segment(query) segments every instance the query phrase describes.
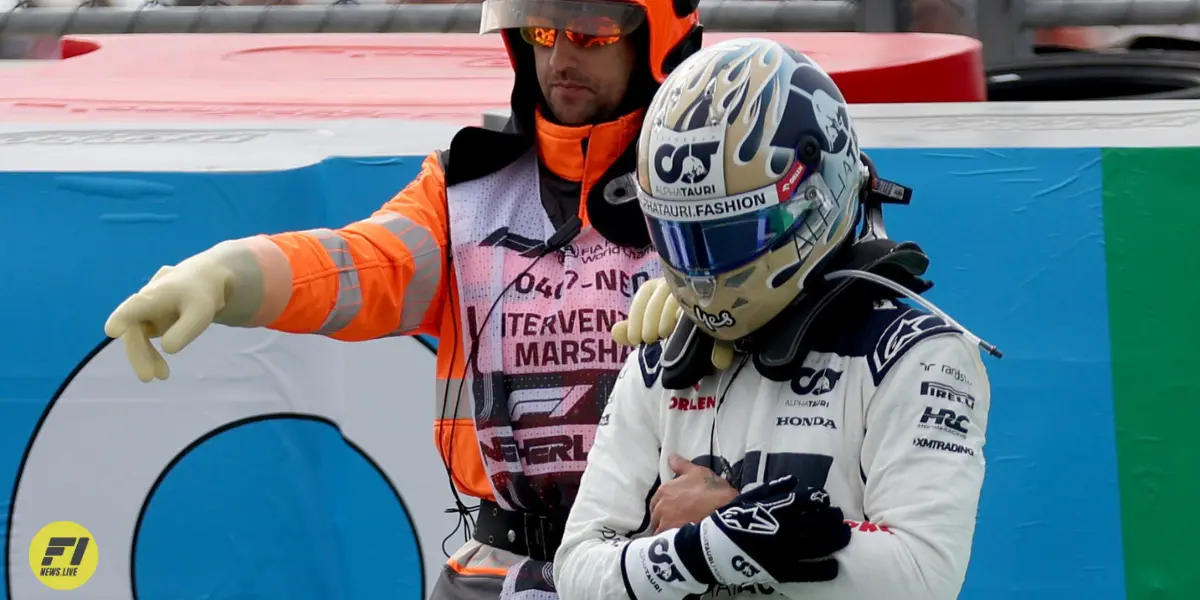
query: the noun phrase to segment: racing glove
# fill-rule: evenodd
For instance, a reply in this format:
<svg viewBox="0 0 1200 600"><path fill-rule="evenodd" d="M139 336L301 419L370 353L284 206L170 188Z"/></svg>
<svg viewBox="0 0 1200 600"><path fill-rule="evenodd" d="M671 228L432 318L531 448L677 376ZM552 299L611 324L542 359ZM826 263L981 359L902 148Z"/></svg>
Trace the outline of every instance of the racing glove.
<svg viewBox="0 0 1200 600"><path fill-rule="evenodd" d="M240 306L238 313L253 313L263 294L245 293L247 289L261 288L261 272L251 251L237 240L223 243L172 266L163 266L143 288L120 304L111 314L105 324L105 334L111 338L121 338L131 367L141 382L169 378L169 366L149 340L161 336L163 350L170 354L178 353L209 327L223 310L227 312L234 304L230 301L241 292L242 300L251 300L254 307Z"/></svg>
<svg viewBox="0 0 1200 600"><path fill-rule="evenodd" d="M849 545L851 532L840 509L830 505L828 494L824 490L800 485L794 477L786 476L741 495L700 522L630 542L622 553L622 569L628 592L635 600L678 599L686 595L703 593L713 584L737 587L753 584L830 581L838 575L838 563L831 555Z"/></svg>
<svg viewBox="0 0 1200 600"><path fill-rule="evenodd" d="M642 344L651 344L667 338L674 331L682 316L682 310L663 278L655 278L644 283L635 294L630 307L628 318L614 324L611 330L611 335L614 341L623 346L636 347ZM711 352L711 363L720 371L732 366L733 352L731 345L717 340Z"/></svg>

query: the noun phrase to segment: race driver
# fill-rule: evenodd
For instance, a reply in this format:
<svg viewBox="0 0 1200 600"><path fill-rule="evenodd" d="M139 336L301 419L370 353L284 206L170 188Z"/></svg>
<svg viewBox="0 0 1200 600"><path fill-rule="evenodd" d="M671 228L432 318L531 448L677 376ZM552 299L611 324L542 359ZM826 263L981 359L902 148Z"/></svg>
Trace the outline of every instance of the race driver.
<svg viewBox="0 0 1200 600"><path fill-rule="evenodd" d="M694 0L485 0L481 32L499 31L515 71L511 119L502 133L467 127L456 135L448 150L431 153L414 181L370 217L337 230L322 229L226 241L161 271L113 312L105 327L108 336L122 338L136 375L144 381L168 377L167 365L149 340L161 335L165 352L178 353L212 323L317 334L348 341L424 333L439 337L435 437L454 489L481 500L473 539L451 556L431 595L436 600L492 598L550 591L549 569L605 403L628 350L611 340L609 329L624 316L636 287L660 273L628 176L635 169L635 143L647 104L668 72L700 46L701 32Z"/></svg>
<svg viewBox="0 0 1200 600"><path fill-rule="evenodd" d="M796 600L953 600L960 593L968 563L985 464L983 452L991 391L978 348L1000 354L919 296L932 285L922 278L929 260L916 244L887 240L880 213L884 203L908 203L912 191L877 177L860 148L844 99L832 80L811 59L771 41L746 37L708 47L684 62L666 81L651 104L639 142L636 190L672 295L685 316L663 342L645 345L629 357L605 410L553 570L563 600L680 600L691 595L787 597ZM656 489L679 471L675 456L714 471L736 490L733 498L704 516L663 529L655 507ZM675 181L660 159L682 149L699 163L689 181ZM732 348L730 368L714 369L710 354L716 339ZM646 323L662 318L652 309Z"/></svg>

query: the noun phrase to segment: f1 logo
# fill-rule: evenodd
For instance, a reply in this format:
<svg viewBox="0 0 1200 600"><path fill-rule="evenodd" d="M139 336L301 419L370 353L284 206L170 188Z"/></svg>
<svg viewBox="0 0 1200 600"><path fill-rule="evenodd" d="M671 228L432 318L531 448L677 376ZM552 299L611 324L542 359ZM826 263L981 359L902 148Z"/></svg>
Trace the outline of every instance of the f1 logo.
<svg viewBox="0 0 1200 600"><path fill-rule="evenodd" d="M52 537L49 541L43 558L41 564L44 568L52 565L55 557L59 557L63 556L67 548L74 548L69 565L77 568L80 565L86 553L87 548L90 542L90 538L86 537Z"/></svg>

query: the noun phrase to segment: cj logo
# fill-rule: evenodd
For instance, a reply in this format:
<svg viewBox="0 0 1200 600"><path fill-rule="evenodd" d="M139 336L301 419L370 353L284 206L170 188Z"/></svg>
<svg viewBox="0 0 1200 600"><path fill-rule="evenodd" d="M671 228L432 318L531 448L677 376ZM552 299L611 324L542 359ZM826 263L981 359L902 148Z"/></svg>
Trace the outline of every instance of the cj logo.
<svg viewBox="0 0 1200 600"><path fill-rule="evenodd" d="M663 144L656 151L654 164L659 179L665 184L674 184L681 181L686 184L696 184L702 182L711 170L713 157L721 145L719 141L711 141L679 145Z"/></svg>

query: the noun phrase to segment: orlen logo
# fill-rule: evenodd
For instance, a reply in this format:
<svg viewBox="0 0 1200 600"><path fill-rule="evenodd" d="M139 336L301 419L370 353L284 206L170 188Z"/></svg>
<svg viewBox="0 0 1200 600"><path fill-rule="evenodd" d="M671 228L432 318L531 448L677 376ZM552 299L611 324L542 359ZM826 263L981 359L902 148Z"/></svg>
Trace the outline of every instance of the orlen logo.
<svg viewBox="0 0 1200 600"><path fill-rule="evenodd" d="M847 519L845 522L852 530L856 530L861 532L872 533L878 532L891 533L889 528L887 526L879 525L865 521L860 521L862 522Z"/></svg>
<svg viewBox="0 0 1200 600"><path fill-rule="evenodd" d="M716 398L713 396L703 396L696 398L672 397L669 406L670 410L687 411L706 410L714 408L716 404Z"/></svg>
<svg viewBox="0 0 1200 600"><path fill-rule="evenodd" d="M807 170L803 163L797 160L790 173L785 177L777 182L776 186L780 202L784 202L790 199L797 185L802 179Z"/></svg>

